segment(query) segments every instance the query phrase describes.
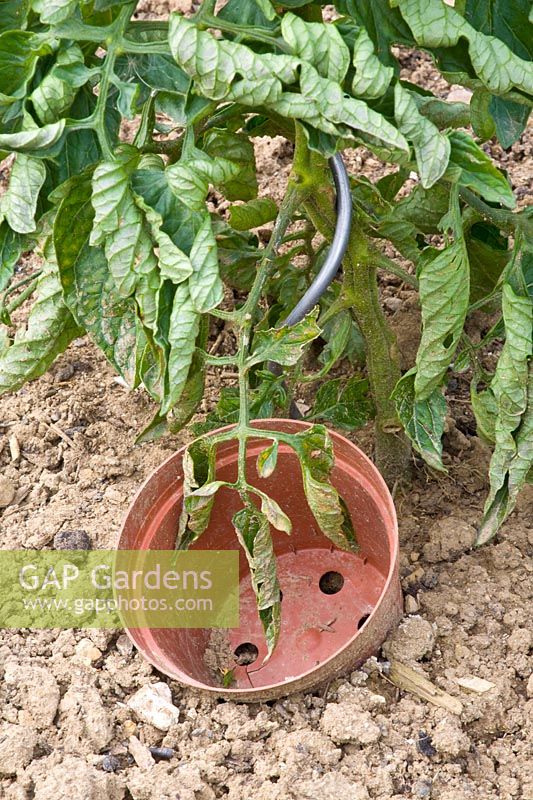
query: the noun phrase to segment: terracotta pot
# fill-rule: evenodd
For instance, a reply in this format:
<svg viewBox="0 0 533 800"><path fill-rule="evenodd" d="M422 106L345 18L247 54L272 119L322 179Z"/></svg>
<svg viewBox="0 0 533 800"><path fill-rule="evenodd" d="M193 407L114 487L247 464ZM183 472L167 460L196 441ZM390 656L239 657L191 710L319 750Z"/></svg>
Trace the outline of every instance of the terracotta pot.
<svg viewBox="0 0 533 800"><path fill-rule="evenodd" d="M262 666L266 649L244 553L240 552L240 628L227 631L232 651L258 653L254 663L234 668L235 681L230 689L221 686L221 676L213 674L203 658L214 633L208 629L130 629L126 631L143 656L163 673L181 683L223 697L248 701L266 700L310 688L354 668L375 653L402 615L402 605L398 571L398 544L397 521L392 498L377 468L354 444L335 432L331 433L336 458L331 480L343 497L352 517L362 551L357 556L339 550L320 532L305 499L298 460L290 448L280 444L277 468L269 479L258 478L255 466L257 455L265 446L265 440L248 440L248 479L276 499L294 523L292 535L272 531L282 595L282 631L272 658ZM119 549L173 549L182 499L182 450L178 451L154 471L139 491L126 516L119 540ZM209 527L194 546L201 550L236 550L238 546L230 518L242 506L236 492L225 488L218 491ZM237 442L229 441L218 446L216 475L220 479L232 481L236 478ZM292 433L306 429L309 423L280 419L257 421L258 426Z"/></svg>

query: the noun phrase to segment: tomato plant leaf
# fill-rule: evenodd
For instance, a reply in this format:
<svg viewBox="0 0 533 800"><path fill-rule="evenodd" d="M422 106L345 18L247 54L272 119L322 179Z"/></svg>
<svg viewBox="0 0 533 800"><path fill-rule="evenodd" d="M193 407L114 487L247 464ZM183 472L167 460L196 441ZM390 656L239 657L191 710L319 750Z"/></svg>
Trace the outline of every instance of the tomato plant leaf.
<svg viewBox="0 0 533 800"><path fill-rule="evenodd" d="M319 309L315 309L299 322L291 326L283 326L259 331L255 334L251 354L247 362L249 366L266 361L273 361L287 367L296 364L302 354L304 346L319 336L321 331L316 322Z"/></svg>
<svg viewBox="0 0 533 800"><path fill-rule="evenodd" d="M270 657L279 637L281 624L280 589L277 575L276 562L268 520L265 515L250 505L235 514L232 521L239 541L245 552L249 565L252 583L257 599L259 614L263 627L267 644L268 652L266 660Z"/></svg>
<svg viewBox="0 0 533 800"><path fill-rule="evenodd" d="M446 402L440 387L435 388L427 399L418 399L415 392L415 371L410 371L400 379L393 394L399 418L413 446L431 468L442 472L446 471L442 462L442 439L446 410Z"/></svg>
<svg viewBox="0 0 533 800"><path fill-rule="evenodd" d="M46 178L46 169L43 162L20 152L15 158L11 169L8 189L2 196L0 200L0 213L4 216L12 230L21 234L33 232L36 228L35 217L39 194Z"/></svg>
<svg viewBox="0 0 533 800"><path fill-rule="evenodd" d="M46 125L40 128L33 128L15 133L0 133L0 148L10 151L32 154L37 154L44 148L50 147L58 142L63 134L65 127L65 119L60 121Z"/></svg>
<svg viewBox="0 0 533 800"><path fill-rule="evenodd" d="M168 363L168 378L169 388L161 409L162 414L167 413L178 401L186 385L187 380L194 353L196 337L199 330L199 316L193 305L188 285L182 282L176 289L170 320L169 333L170 352Z"/></svg>
<svg viewBox="0 0 533 800"><path fill-rule="evenodd" d="M44 267L37 283L35 297L26 325L17 331L12 343L0 353L0 394L17 389L26 382L35 378L47 371L58 355L64 351L72 340L84 333L75 323L70 312L64 302L56 264L50 260Z"/></svg>
<svg viewBox="0 0 533 800"><path fill-rule="evenodd" d="M243 205L239 205L231 206L229 210L229 219L231 227L239 231L243 231L262 226L272 221L276 218L278 211L276 203L269 198L261 198L250 201Z"/></svg>
<svg viewBox="0 0 533 800"><path fill-rule="evenodd" d="M390 84L394 74L394 68L381 63L374 51L374 45L366 30L361 28L355 40L353 55L353 65L355 69L355 75L352 81L352 91L357 96L371 99L380 97L384 95Z"/></svg>
<svg viewBox="0 0 533 800"><path fill-rule="evenodd" d="M509 284L503 286L503 316L506 332L505 343L490 387L496 402L498 413L495 423L495 447L489 470L490 489L485 508L485 513L478 537L478 544L486 543L492 537L513 508L519 491L531 466L533 455L531 409L531 390L530 361L532 352L533 303L530 297L517 294Z"/></svg>
<svg viewBox="0 0 533 800"><path fill-rule="evenodd" d="M223 285L219 275L217 248L216 240L212 228L209 214L205 214L203 223L197 234L191 249L190 260L193 270L189 280L190 297L194 308L198 313L204 313L216 307L221 301L223 297Z"/></svg>
<svg viewBox="0 0 533 800"><path fill-rule="evenodd" d="M93 226L94 212L91 202L92 189L90 179L83 176L72 181L69 191L60 204L54 224L54 245L66 304L80 326L85 328L120 374L133 387L136 383L136 327L134 302L130 299L123 299L117 295L104 253L100 248L89 246L89 238Z"/></svg>
<svg viewBox="0 0 533 800"><path fill-rule="evenodd" d="M346 75L350 61L350 52L341 35L335 26L323 23L307 22L292 13L288 13L283 16L281 24L281 30L283 38L290 47L292 54L313 65L322 76L341 84Z"/></svg>
<svg viewBox="0 0 533 800"><path fill-rule="evenodd" d="M431 121L420 114L410 92L404 88L398 83L395 87L395 116L400 130L413 144L416 156L417 165L423 188L429 188L441 178L447 168L451 150L450 142L446 136L440 133L438 129Z"/></svg>
<svg viewBox="0 0 533 800"><path fill-rule="evenodd" d="M471 188L482 196L487 201L502 204L509 208L515 208L516 202L512 190L507 179L500 170L496 168L490 158L474 141L471 137L459 130L449 134L451 145L450 163L461 168L459 184Z"/></svg>
<svg viewBox="0 0 533 800"><path fill-rule="evenodd" d="M263 450L258 456L257 461L257 471L260 477L267 478L272 475L276 467L279 447L277 439L274 439L271 445Z"/></svg>
<svg viewBox="0 0 533 800"><path fill-rule="evenodd" d="M373 417L374 411L373 405L368 396L368 381L353 375L344 385L340 378L327 381L319 387L312 409L306 418L310 420L324 420L337 427L352 430L362 427Z"/></svg>
<svg viewBox="0 0 533 800"><path fill-rule="evenodd" d="M469 302L469 265L464 240L458 237L458 240L441 251L434 251L431 257L425 258L419 276L419 287L423 325L422 336L416 360L417 371L414 382L417 400L428 400L442 383L453 357L463 329Z"/></svg>

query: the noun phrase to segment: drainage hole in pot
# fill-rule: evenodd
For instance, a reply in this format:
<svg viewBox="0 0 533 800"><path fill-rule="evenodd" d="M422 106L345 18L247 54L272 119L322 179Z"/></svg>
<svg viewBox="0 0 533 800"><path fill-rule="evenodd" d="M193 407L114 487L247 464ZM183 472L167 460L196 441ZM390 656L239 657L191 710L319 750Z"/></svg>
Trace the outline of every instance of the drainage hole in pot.
<svg viewBox="0 0 533 800"><path fill-rule="evenodd" d="M370 614L365 614L365 615L361 617L357 624L357 628L358 630L362 628L362 627L366 622L369 618Z"/></svg>
<svg viewBox="0 0 533 800"><path fill-rule="evenodd" d="M235 662L241 666L246 666L254 663L258 656L258 648L253 643L245 642L237 646L234 653Z"/></svg>
<svg viewBox="0 0 533 800"><path fill-rule="evenodd" d="M333 571L328 571L322 575L319 581L319 589L325 594L330 595L338 593L342 588L344 584L344 578L339 572Z"/></svg>

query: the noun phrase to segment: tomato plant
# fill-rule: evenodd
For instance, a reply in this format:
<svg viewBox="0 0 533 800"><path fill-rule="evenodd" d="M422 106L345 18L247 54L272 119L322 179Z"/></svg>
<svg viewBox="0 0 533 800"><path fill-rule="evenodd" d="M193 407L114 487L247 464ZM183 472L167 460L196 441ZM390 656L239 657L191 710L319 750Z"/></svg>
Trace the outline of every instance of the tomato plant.
<svg viewBox="0 0 533 800"><path fill-rule="evenodd" d="M216 492L215 453L219 441L235 436L241 445L237 489L244 504L233 523L248 556L270 649L279 633L280 598L269 525L289 533L291 520L267 495L248 484L245 466L246 440L252 433L267 440L257 468L263 476L274 471L280 441L298 453L309 504L321 529L341 548L356 548L356 539L339 497L328 480L334 457L323 421L351 429L375 417L376 461L390 484L407 472L411 445L433 470L444 471L441 442L446 412L446 383L451 370L470 372L472 404L480 434L493 444L490 489L478 542L488 541L511 511L533 462L533 398L532 345L533 243L531 210L518 211L510 182L481 146L494 137L509 148L526 126L533 95L529 2L496 1L490 16L476 0L456 0L455 8L439 0L337 0L335 21L323 21L323 4L306 0L229 0L217 14L215 0L205 0L190 19L175 13L166 21L135 20L136 3L107 0L3 0L0 21L0 159L9 159L10 179L0 205L0 392L12 391L44 372L73 339L87 332L130 387L143 386L159 408L142 439L181 429L191 419L203 396L206 369L230 365L238 375L238 389L224 392L205 429L235 421L233 430L195 440L184 462L186 493L177 546L186 547L205 530ZM319 270L325 252L315 233L330 241L336 218L327 158L346 148L364 146L391 167L388 175L374 182L352 173L353 224L342 273L311 314L293 327L281 324ZM419 291L423 329L415 365L402 377L394 337L379 301L377 271L388 270ZM308 433L293 436L250 428L251 419L286 413L298 384L322 380L343 357L353 360L354 377L320 383L309 418L317 422ZM285 197L279 207L268 196L258 199L253 139L280 134L294 144L294 162ZM402 77L395 44L428 51L445 79L473 90L471 103L447 102ZM235 331L238 346L231 356L207 353L209 318L220 318ZM479 308L499 309L499 320L478 345L464 331L468 314ZM16 275L21 253L39 247L43 266L32 275ZM483 368L482 352L496 340L504 341L494 375ZM308 373L300 357L314 339L322 343L316 371ZM228 215L210 213L206 200L213 188L232 204ZM31 296L33 303L26 325L14 331L12 313ZM415 268L409 272L383 252L387 242ZM253 229L275 222L269 243L262 247ZM133 120L134 136L123 136L122 119ZM267 368L272 361L282 366L281 375ZM360 375L365 357L368 381Z"/></svg>

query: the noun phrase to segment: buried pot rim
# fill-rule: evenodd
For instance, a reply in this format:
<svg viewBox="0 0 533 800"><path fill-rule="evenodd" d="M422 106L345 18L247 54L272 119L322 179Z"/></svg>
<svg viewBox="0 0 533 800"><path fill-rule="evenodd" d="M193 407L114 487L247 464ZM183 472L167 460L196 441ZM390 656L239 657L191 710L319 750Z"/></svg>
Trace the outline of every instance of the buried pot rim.
<svg viewBox="0 0 533 800"><path fill-rule="evenodd" d="M393 500L384 479L374 463L359 447L342 434L327 427L335 448L335 443L355 450L359 459L364 462L370 476L368 479L376 492L374 499L381 505L384 520L389 561L388 568L379 597L361 628L345 639L339 647L318 664L296 675L258 687L243 688L219 687L202 682L181 670L177 658L173 675L167 671L139 638L136 633L147 629L125 627L126 633L143 656L159 670L183 684L215 696L236 700L269 699L307 688L327 680L327 676L311 680L315 673L328 671L329 665L332 665L331 677L354 666L355 657L343 665L344 669L339 670L338 666L331 663L339 660L367 630L369 635L376 616L379 612L385 599L390 598L390 620L388 630L395 626L401 615L401 596L398 576L399 542L397 515ZM163 461L142 483L131 502L122 522L117 549L151 549L142 547L124 548L124 540L129 519L140 499L157 476L165 472L169 464L189 446L191 442L182 445ZM294 432L311 428L316 423L278 418L253 420L250 427ZM229 424L195 438L199 439L235 428L236 424ZM372 653L379 648L385 636L380 635L370 637L375 640ZM232 440L222 442L216 460L223 459L223 447L231 446ZM337 467L344 469L342 461L336 459ZM251 435L249 442L255 441Z"/></svg>

